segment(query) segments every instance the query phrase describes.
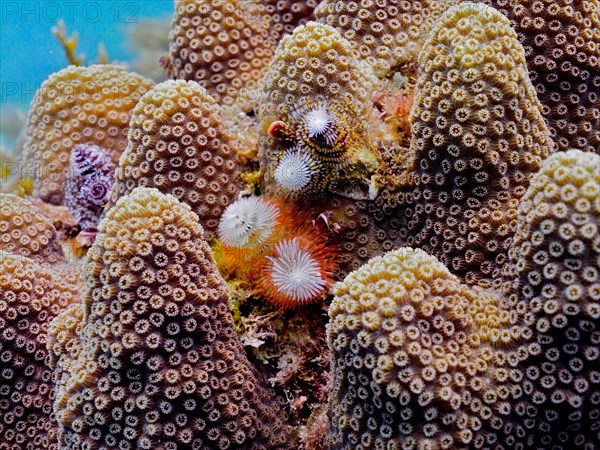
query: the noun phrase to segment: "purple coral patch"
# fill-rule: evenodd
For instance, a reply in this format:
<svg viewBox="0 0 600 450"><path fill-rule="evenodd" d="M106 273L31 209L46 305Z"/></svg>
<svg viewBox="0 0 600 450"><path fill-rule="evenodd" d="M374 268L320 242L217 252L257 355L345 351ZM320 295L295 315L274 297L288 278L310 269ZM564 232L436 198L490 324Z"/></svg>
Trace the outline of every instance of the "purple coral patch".
<svg viewBox="0 0 600 450"><path fill-rule="evenodd" d="M70 168L67 180L67 185L65 201L83 231L95 231L103 211L103 207L107 202L109 193L114 182L114 176L115 166L110 159L108 151L91 144L78 144L73 149L71 153Z"/></svg>

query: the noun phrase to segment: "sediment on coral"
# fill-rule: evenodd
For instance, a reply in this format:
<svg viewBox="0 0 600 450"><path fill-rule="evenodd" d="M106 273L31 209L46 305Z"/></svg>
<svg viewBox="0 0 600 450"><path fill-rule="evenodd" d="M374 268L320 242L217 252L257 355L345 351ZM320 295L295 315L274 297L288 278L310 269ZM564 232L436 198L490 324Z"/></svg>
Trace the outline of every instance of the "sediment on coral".
<svg viewBox="0 0 600 450"><path fill-rule="evenodd" d="M223 121L220 107L202 86L194 81L169 80L157 85L144 95L133 111L128 143L115 174L115 182L110 195L109 209L121 197L131 192L136 186L153 187L190 205L200 219L208 240L216 236L219 220L224 210L237 196L240 189L239 166L236 144Z"/></svg>
<svg viewBox="0 0 600 450"><path fill-rule="evenodd" d="M23 153L23 176L33 178L33 196L54 204L62 204L69 165L71 151L76 144L90 144L100 146L106 150L115 165L127 144L127 136L132 110L142 95L152 87L153 82L119 66L107 64L86 67L70 66L51 75L42 85L32 101L27 121L27 131Z"/></svg>
<svg viewBox="0 0 600 450"><path fill-rule="evenodd" d="M258 113L260 130L259 143L259 158L264 177L263 186L265 193L295 198L320 196L332 189L344 190L355 187L340 180L355 179L358 192L348 192L349 196L362 194L369 188L360 185L361 175L376 171L378 162L370 141L367 125L371 110L369 99L375 80L368 67L353 58L351 45L334 28L314 22L310 22L282 39L263 82L263 91Z"/></svg>
<svg viewBox="0 0 600 450"><path fill-rule="evenodd" d="M421 448L547 448L593 448L599 442L600 384L598 374L600 327L600 284L597 277L600 258L600 235L597 224L600 217L600 157L576 150L552 155L533 178L518 210L517 229L497 290L465 285L439 261L421 250L401 248L375 258L336 285L329 313L328 342L333 355L334 381L328 405L330 424L329 449L364 449L391 446Z"/></svg>
<svg viewBox="0 0 600 450"><path fill-rule="evenodd" d="M488 4L495 7L509 18L525 49L527 65L531 79L542 105L542 112L549 125L553 137L560 150L575 148L585 151L600 153L600 3L596 0L583 0L579 1L561 0L557 1L547 0L486 0Z"/></svg>
<svg viewBox="0 0 600 450"><path fill-rule="evenodd" d="M292 449L293 441L280 403L264 385L247 360L232 322L227 286L218 272L198 218L188 205L155 189L139 187L117 201L100 223L98 236L88 255L86 275L87 287L81 307L80 349L74 359L65 343L77 338L67 331L63 337L54 339L53 351L64 352L53 356L59 382L55 410L59 425L61 448L139 447L151 449ZM76 329L78 324L65 325L64 320L77 320L77 315L70 312L68 317L59 318L54 329Z"/></svg>

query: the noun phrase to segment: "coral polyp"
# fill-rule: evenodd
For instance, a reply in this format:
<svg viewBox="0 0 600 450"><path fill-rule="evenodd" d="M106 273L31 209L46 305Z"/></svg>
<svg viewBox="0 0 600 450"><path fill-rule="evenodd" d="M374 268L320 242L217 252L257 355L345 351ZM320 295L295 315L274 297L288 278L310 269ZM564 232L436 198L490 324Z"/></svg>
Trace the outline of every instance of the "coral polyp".
<svg viewBox="0 0 600 450"><path fill-rule="evenodd" d="M320 300L326 295L333 279L335 266L335 252L330 250L322 243L317 240L310 240L305 237L296 237L285 239L276 244L272 255L266 256L266 260L259 270L258 289L268 302L284 308L292 308L304 304Z"/></svg>

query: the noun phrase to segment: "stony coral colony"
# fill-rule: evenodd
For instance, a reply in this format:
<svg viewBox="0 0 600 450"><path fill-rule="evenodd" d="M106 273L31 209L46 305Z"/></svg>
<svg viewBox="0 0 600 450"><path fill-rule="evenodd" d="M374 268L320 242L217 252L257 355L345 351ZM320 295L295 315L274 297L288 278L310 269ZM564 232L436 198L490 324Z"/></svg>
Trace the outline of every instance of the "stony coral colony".
<svg viewBox="0 0 600 450"><path fill-rule="evenodd" d="M72 66L50 76L32 101L22 155L24 171L20 192L0 195L0 450L35 449L303 449L307 450L428 449L595 449L600 447L600 10L598 0L488 0L478 3L443 0L282 1L176 0L169 49L161 62L171 80L158 84L116 65ZM80 260L72 250L77 233L88 238Z"/></svg>

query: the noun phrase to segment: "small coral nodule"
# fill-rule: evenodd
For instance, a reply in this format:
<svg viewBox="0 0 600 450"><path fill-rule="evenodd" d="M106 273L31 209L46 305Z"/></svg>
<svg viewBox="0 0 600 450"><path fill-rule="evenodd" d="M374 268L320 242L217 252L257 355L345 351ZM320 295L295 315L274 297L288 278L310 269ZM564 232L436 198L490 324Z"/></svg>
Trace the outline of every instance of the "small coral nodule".
<svg viewBox="0 0 600 450"><path fill-rule="evenodd" d="M77 144L71 152L70 169L67 179L65 194L65 204L71 211L79 224L82 231L95 231L101 216L108 201L110 191L114 182L114 172L116 167L112 162L105 150L93 144Z"/></svg>
<svg viewBox="0 0 600 450"><path fill-rule="evenodd" d="M189 204L200 219L208 240L216 236L220 217L227 206L236 199L240 188L238 176L240 169L236 143L223 120L221 108L203 86L194 81L168 80L157 85L142 97L133 111L128 143L115 174L115 183L110 195L111 205L138 186L153 187Z"/></svg>
<svg viewBox="0 0 600 450"><path fill-rule="evenodd" d="M506 253L513 234L518 203L525 193L531 177L554 149L535 91L529 79L524 51L508 19L492 7L481 4L465 2L446 11L433 28L420 52L421 69L410 117L412 139L409 151L413 156L415 189L411 196L419 202L414 206L404 205L398 216L409 217L406 227L412 235L405 241L408 245L420 248L439 258L455 275L464 276L470 285L486 278L493 278L504 262Z"/></svg>
<svg viewBox="0 0 600 450"><path fill-rule="evenodd" d="M59 426L59 441L63 449L139 448L144 449L261 449L286 450L294 447L281 402L261 381L260 377L248 361L233 325L226 283L218 272L198 217L188 205L153 188L138 187L117 201L100 223L97 237L88 254L86 279L88 288L81 304L82 315L69 310L55 322L54 330L66 329L66 336L52 337L54 355L52 360L58 385L55 411ZM81 326L73 324L67 326L70 320L81 320ZM79 345L63 345L65 338L70 340Z"/></svg>
<svg viewBox="0 0 600 450"><path fill-rule="evenodd" d="M170 40L169 52L161 58L161 63L169 78L195 80L208 90L219 104L230 106L241 99L252 101L258 89L256 85L265 73L274 51L276 42L269 29L269 19L264 8L256 2L250 2L235 0L176 0L172 26L169 36Z"/></svg>
<svg viewBox="0 0 600 450"><path fill-rule="evenodd" d="M12 194L0 194L0 254L10 253L20 256L30 258L40 264L53 264L59 262L64 262L65 258L57 231L49 219L43 215L42 211L29 201Z"/></svg>

